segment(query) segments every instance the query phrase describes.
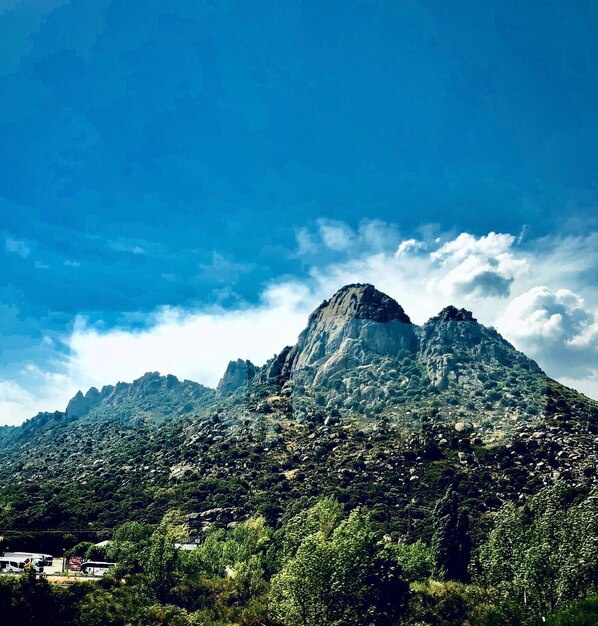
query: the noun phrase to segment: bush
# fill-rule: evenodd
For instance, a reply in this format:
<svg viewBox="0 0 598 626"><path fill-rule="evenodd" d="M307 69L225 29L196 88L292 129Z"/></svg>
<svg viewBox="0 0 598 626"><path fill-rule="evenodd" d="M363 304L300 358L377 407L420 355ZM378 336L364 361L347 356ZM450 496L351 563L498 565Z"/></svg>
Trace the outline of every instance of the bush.
<svg viewBox="0 0 598 626"><path fill-rule="evenodd" d="M462 626L466 624L473 626L518 626L522 623L518 614L517 608L506 603L502 597L475 585L469 585L452 581L448 582L429 581L427 584L415 583L411 586L412 594L408 609L408 619L406 623L423 624L427 626Z"/></svg>
<svg viewBox="0 0 598 626"><path fill-rule="evenodd" d="M431 577L435 569L435 559L432 549L419 539L415 543L409 544L392 544L387 547L392 551L401 567L404 578L409 581L425 581Z"/></svg>
<svg viewBox="0 0 598 626"><path fill-rule="evenodd" d="M587 599L574 605L565 611L550 616L547 620L548 626L595 626L598 622L598 595L594 595Z"/></svg>

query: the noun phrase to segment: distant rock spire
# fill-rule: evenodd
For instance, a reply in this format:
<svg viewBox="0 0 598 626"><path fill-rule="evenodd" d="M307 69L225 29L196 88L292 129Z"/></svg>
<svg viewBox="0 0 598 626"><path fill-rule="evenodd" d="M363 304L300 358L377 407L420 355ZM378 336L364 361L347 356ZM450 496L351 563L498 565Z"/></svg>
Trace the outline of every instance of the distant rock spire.
<svg viewBox="0 0 598 626"><path fill-rule="evenodd" d="M238 359L235 361L230 361L224 374L217 387L218 393L222 395L228 395L244 385L254 378L258 369L251 361L247 360Z"/></svg>

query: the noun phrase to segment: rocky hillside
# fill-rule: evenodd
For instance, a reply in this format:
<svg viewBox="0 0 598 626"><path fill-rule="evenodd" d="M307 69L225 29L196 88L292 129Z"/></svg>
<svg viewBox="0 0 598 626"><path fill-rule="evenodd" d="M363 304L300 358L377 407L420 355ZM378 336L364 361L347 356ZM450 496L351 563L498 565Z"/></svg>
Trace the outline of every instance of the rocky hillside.
<svg viewBox="0 0 598 626"><path fill-rule="evenodd" d="M273 523L317 496L332 493L342 502L365 505L403 532L425 524L434 501L450 483L456 486L483 526L484 515L506 500L521 500L547 484L561 479L580 489L595 482L597 462L598 404L546 377L536 363L516 350L494 330L478 323L471 312L448 307L421 327L413 324L399 304L370 285L348 285L314 311L298 341L260 368L245 360L231 361L216 391L186 380L150 373L135 381L78 393L63 412L37 415L19 428L4 428L0 433L0 528L31 532L83 529L97 537L128 518L154 522L169 508L183 509L198 532L211 523L228 524L258 509Z"/></svg>
<svg viewBox="0 0 598 626"><path fill-rule="evenodd" d="M279 402L287 402L289 410L297 420L308 419L323 411L347 420L387 420L408 430L417 430L422 427L415 415L432 410L438 423L464 423L487 443L509 437L522 425L543 422L548 380L536 363L519 352L493 329L479 324L471 312L447 307L421 327L414 325L399 304L370 285L348 285L322 304L311 316L296 345L285 349L256 373L256 368L245 361L245 368L251 366L251 374L229 377L229 370L220 384L232 395L240 387L242 392L233 398L239 404L248 393L258 394L266 387Z"/></svg>

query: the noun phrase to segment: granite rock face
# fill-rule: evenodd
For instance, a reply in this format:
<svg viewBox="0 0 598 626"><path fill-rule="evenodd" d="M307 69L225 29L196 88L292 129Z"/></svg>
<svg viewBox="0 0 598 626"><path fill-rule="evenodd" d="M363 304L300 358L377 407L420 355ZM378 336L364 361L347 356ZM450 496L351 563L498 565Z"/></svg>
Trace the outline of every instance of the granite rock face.
<svg viewBox="0 0 598 626"><path fill-rule="evenodd" d="M408 324L412 323L404 310L394 299L378 290L371 284L351 284L343 287L334 294L331 299L323 302L310 316L308 328L320 320L328 320L340 318L352 318L368 320L381 323L385 323L395 320Z"/></svg>
<svg viewBox="0 0 598 626"><path fill-rule="evenodd" d="M449 306L433 317L419 330L419 346L418 357L424 365L431 381L438 389L445 389L451 380L456 381L461 377L471 379L475 378L475 371L480 365L491 364L508 368L518 368L540 373L540 369L535 362L519 352L495 330L479 324L470 311Z"/></svg>
<svg viewBox="0 0 598 626"><path fill-rule="evenodd" d="M368 284L354 284L343 287L329 300L323 302L312 314L296 345L285 349L260 371L259 381L279 381L283 384L291 378L300 379L303 385L324 385L336 376L371 364L380 357L410 357L424 367L433 386L442 389L476 366L486 363L507 367L517 367L536 372L541 371L536 363L518 351L494 330L479 324L470 311L448 306L421 327L412 324L407 314L397 302Z"/></svg>
<svg viewBox="0 0 598 626"><path fill-rule="evenodd" d="M256 366L248 360L237 359L236 361L230 361L224 374L217 387L217 392L221 395L227 395L248 384L255 376L258 370Z"/></svg>
<svg viewBox="0 0 598 626"><path fill-rule="evenodd" d="M180 381L175 375L162 376L157 372L149 372L130 383L119 382L115 385L105 385L100 391L94 387L90 388L85 395L80 391L70 400L63 415L69 420L87 418L99 420L110 419L116 414L122 415L125 420L147 420L159 423L170 417L173 406L177 406L179 413L190 412L213 396L215 391L189 380Z"/></svg>
<svg viewBox="0 0 598 626"><path fill-rule="evenodd" d="M84 396L80 390L69 402L66 409L66 416L71 419L75 419L86 414L101 401L101 393L95 387L91 387Z"/></svg>
<svg viewBox="0 0 598 626"><path fill-rule="evenodd" d="M450 305L441 310L439 314L431 318L429 321L470 321L477 322L472 313L463 308L459 309L451 305Z"/></svg>
<svg viewBox="0 0 598 626"><path fill-rule="evenodd" d="M329 300L323 302L310 316L307 327L300 335L295 347L285 349L280 359L275 359L269 366L271 375L286 377L299 375L304 383L312 385L324 384L334 375L370 363L373 356L385 356L397 354L404 351L415 353L417 346L417 339L413 325L401 306L394 300L368 284L352 284L342 288Z"/></svg>
<svg viewBox="0 0 598 626"><path fill-rule="evenodd" d="M519 352L493 329L481 325L469 310L448 306L422 326L415 325L397 302L368 284L352 284L342 288L313 312L296 345L287 347L259 370L254 379L255 383L269 388L274 395L281 394L289 399L294 415L300 419L323 410L336 412L341 416L387 416L392 420L413 421L412 414L441 410L453 424L456 410L470 421L477 415L486 414L481 432L492 434L517 423L519 419L532 420L541 414L544 376L536 363Z"/></svg>

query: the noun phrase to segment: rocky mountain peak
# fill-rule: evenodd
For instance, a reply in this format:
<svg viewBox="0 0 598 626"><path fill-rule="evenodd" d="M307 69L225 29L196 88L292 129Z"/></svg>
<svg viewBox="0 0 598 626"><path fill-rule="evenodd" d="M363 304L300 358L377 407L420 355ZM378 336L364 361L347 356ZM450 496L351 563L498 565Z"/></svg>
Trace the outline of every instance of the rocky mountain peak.
<svg viewBox="0 0 598 626"><path fill-rule="evenodd" d="M452 383L474 387L479 379L479 374L489 369L498 371L506 369L512 369L539 372L537 364L518 351L495 331L480 324L470 311L452 306L447 306L437 315L429 319L419 331L419 360L425 365L429 379L438 389L444 389Z"/></svg>
<svg viewBox="0 0 598 626"><path fill-rule="evenodd" d="M246 384L255 377L258 369L251 361L247 360L238 359L235 361L230 361L224 374L217 387L218 394L226 395L235 391L239 388Z"/></svg>
<svg viewBox="0 0 598 626"><path fill-rule="evenodd" d="M453 306L446 307L422 326L414 325L397 302L368 284L353 284L343 287L314 311L295 345L287 347L256 373L255 384L275 385L277 393L290 398L296 416L313 414L313 405L335 411L340 415L371 415L385 413L392 416L406 407L428 407L431 402L444 403L439 394L446 393L451 402L446 414L450 417L451 407L459 406L462 415L471 414L470 422L481 408L491 409L493 417L486 430L510 428L517 415L537 415L540 409L536 398L544 376L537 364L518 351L495 330L478 322L471 311ZM235 388L249 379L243 361L230 363L219 390L230 384ZM483 400L490 389L494 391L489 400Z"/></svg>
<svg viewBox="0 0 598 626"><path fill-rule="evenodd" d="M79 390L77 393L69 402L66 409L66 415L70 418L77 418L88 413L99 401L101 397L100 392L95 387L91 387L85 395Z"/></svg>
<svg viewBox="0 0 598 626"><path fill-rule="evenodd" d="M157 372L148 372L130 383L118 382L114 385L104 385L100 391L93 386L84 394L80 391L69 401L65 413L68 420L77 420L87 416L97 419L109 418L115 413L126 414L128 420L141 418L158 423L172 415L172 406L179 404L183 412L192 411L195 407L214 395L214 391L198 383L187 380L182 381L170 374L164 376Z"/></svg>
<svg viewBox="0 0 598 626"><path fill-rule="evenodd" d="M374 358L406 352L415 352L417 348L417 339L414 326L401 306L393 299L369 284L350 284L337 291L330 299L323 302L310 316L307 327L300 335L296 346L284 350L267 368L266 378L286 380L291 376L306 385L325 385L333 378L338 378L342 373L363 365L369 365Z"/></svg>
<svg viewBox="0 0 598 626"><path fill-rule="evenodd" d="M472 321L476 323L477 319L473 317L473 313L463 308L458 309L454 306L450 305L441 310L439 314L431 318L431 321Z"/></svg>
<svg viewBox="0 0 598 626"><path fill-rule="evenodd" d="M310 322L323 318L330 319L334 317L348 317L359 319L369 320L380 323L385 323L395 320L404 323L411 323L409 318L403 309L394 299L378 290L371 284L358 284L347 285L338 290L330 299L323 302L314 312L310 318Z"/></svg>

